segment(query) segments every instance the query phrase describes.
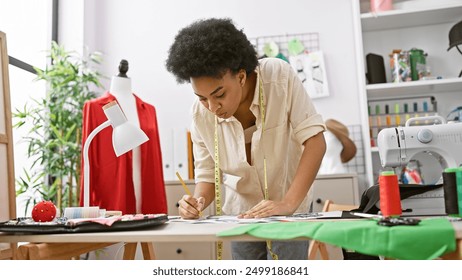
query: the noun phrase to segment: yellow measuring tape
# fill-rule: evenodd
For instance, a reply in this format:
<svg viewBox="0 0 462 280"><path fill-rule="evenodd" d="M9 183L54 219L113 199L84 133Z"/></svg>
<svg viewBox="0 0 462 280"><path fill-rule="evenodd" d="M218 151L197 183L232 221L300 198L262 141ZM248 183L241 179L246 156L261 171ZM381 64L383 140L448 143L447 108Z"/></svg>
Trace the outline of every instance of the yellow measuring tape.
<svg viewBox="0 0 462 280"><path fill-rule="evenodd" d="M216 215L222 215L221 206L221 180L219 164L219 160L218 139L218 118L219 117L215 116L215 121L214 142L215 164L214 168L215 174L215 209ZM216 241L216 246L217 260L222 260L223 242L219 241L217 243Z"/></svg>
<svg viewBox="0 0 462 280"><path fill-rule="evenodd" d="M259 89L260 109L261 115L262 131L260 141L262 144L263 148L263 152L264 176L264 199L267 200L269 199L269 195L267 177L267 169L266 156L264 150L264 146L263 137L265 129L265 115L266 117L265 111L263 93L262 76L260 71L259 84ZM278 256L272 250L272 244L271 240L266 240L267 247L273 260L278 260Z"/></svg>
<svg viewBox="0 0 462 280"><path fill-rule="evenodd" d="M214 146L215 168L215 199L216 215L222 215L221 202L221 179L219 165L218 125L218 118L219 117L215 116ZM260 107L262 127L262 134L260 139L260 143L263 138L265 126L265 111L263 93L263 88L261 75L260 73L259 82L259 93ZM267 179L267 172L266 157L264 153L263 165L264 163L264 198L266 201L269 197ZM216 244L217 260L222 260L223 245L221 241L217 241ZM272 250L272 242L267 239L266 244L271 256L273 260L278 260L278 256Z"/></svg>

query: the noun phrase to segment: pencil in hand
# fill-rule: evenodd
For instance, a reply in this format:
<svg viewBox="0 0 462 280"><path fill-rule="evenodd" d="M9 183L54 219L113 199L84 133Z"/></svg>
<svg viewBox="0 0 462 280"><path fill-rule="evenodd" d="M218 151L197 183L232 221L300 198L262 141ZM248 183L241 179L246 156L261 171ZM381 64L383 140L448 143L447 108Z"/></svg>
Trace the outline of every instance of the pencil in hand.
<svg viewBox="0 0 462 280"><path fill-rule="evenodd" d="M176 172L176 176L177 176L182 186L186 193L187 194L190 196L192 196L192 195L190 191L186 185L182 178L178 172ZM201 210L197 210L199 211L199 217L202 217L202 212ZM190 205L192 206L191 203Z"/></svg>

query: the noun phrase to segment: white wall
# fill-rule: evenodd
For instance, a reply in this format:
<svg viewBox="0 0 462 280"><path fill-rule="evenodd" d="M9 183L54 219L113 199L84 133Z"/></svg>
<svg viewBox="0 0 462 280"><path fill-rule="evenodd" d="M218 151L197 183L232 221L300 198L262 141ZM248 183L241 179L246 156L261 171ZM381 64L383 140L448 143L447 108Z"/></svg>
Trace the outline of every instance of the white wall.
<svg viewBox="0 0 462 280"><path fill-rule="evenodd" d="M118 65L121 59L128 59L130 66L128 74L131 78L134 92L143 99L156 106L163 152L167 153L165 147L173 128L188 128L190 124L189 109L195 97L189 84L178 85L173 76L164 68L169 48L179 30L197 19L212 17L231 17L238 27L243 29L249 38L264 36L319 32L320 48L324 53L330 96L314 100L315 106L325 119L336 118L348 125L361 124L361 106L364 99L359 98L364 89L358 86L356 51L358 42L355 42L353 6L356 0L288 0L283 2L275 0L241 0L227 1L205 0L168 0L161 1L139 0L130 1L116 0L80 0L76 3L66 0L60 2L60 10L65 11L73 10L77 13L83 13L84 22L82 43L92 51L101 51L105 57L100 71L109 78L103 81L105 89L109 89L110 77L118 73ZM64 28L67 35L61 37L60 43L79 47L75 40L81 36L82 27L68 21L66 17L60 16L60 30ZM79 23L81 16L74 14L73 18ZM79 2L84 2L82 10Z"/></svg>
<svg viewBox="0 0 462 280"><path fill-rule="evenodd" d="M83 55L85 50L84 29L85 24L84 21L84 0L58 0L58 25L59 23L58 32L58 43L63 44L66 50L70 50L75 51Z"/></svg>
<svg viewBox="0 0 462 280"><path fill-rule="evenodd" d="M130 1L114 0L85 1L85 43L93 50L98 50L104 53L103 73L109 76L117 74L119 61L123 58L129 60L130 68L128 74L132 79L134 91L142 98L157 107L161 133L172 127L190 126L189 108L194 98L189 85L178 85L171 74L167 72L164 66L168 50L178 30L199 18L212 17L230 17L251 38L261 36L313 32L320 32L320 47L325 53L331 97L314 101L318 110L326 117L338 118L348 124L359 124L360 116L354 112L359 112L357 81L355 67L351 2L342 0L315 1L297 0L282 1L270 0L240 0L230 1L196 0L151 1L145 0ZM109 79L105 85L109 86Z"/></svg>

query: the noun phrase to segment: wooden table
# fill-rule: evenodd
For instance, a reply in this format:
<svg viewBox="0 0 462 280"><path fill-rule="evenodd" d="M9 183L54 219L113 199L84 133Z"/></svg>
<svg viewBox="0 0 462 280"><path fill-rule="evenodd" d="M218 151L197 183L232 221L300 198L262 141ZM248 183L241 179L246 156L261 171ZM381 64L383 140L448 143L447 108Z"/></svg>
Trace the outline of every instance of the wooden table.
<svg viewBox="0 0 462 280"><path fill-rule="evenodd" d="M205 242L228 241L261 241L261 239L248 235L242 235L227 237L218 237L217 233L226 230L241 226L242 224L225 223L221 224L195 224L175 222L169 222L165 224L151 229L132 231L103 232L85 233L49 234L18 234L0 233L0 243L24 242L39 243L70 243L78 245L78 243L109 243L125 242L131 244L126 250L133 255L137 243L140 242L146 246L155 242ZM445 259L462 259L462 222L453 223L456 234L457 250L442 257ZM146 259L155 257L149 254L150 248L144 247L143 252ZM316 222L316 220L312 220L308 222Z"/></svg>

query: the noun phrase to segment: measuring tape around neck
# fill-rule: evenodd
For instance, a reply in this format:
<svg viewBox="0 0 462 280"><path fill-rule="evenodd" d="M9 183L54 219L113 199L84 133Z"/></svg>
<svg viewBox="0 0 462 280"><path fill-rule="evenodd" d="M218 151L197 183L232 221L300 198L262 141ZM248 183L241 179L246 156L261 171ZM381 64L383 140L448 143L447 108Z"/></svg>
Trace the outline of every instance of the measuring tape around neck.
<svg viewBox="0 0 462 280"><path fill-rule="evenodd" d="M267 200L269 199L268 183L267 178L267 167L266 156L264 150L264 146L263 137L265 129L265 117L266 115L264 103L263 90L262 76L260 70L259 73L259 95L260 107L261 119L262 131L260 141L262 143L263 149L263 154L264 176L264 199ZM267 240L266 243L270 254L273 260L278 260L278 256L272 250L272 244L271 240Z"/></svg>
<svg viewBox="0 0 462 280"><path fill-rule="evenodd" d="M263 143L263 139L265 128L265 118L266 114L265 110L263 92L263 88L262 77L260 72L259 70L260 75L259 80L259 97L260 109L261 119L262 131L260 139L260 142ZM267 173L266 156L263 151L264 176L264 198L265 200L269 199L268 185L267 180ZM264 145L262 143L263 149L264 152Z"/></svg>
<svg viewBox="0 0 462 280"><path fill-rule="evenodd" d="M215 164L214 168L215 184L215 214L218 215L222 215L221 200L221 180L219 164L218 133L218 118L219 117L215 116L215 120L214 143L214 150ZM217 242L216 243L216 248L217 260L222 260L223 242L219 241Z"/></svg>
<svg viewBox="0 0 462 280"><path fill-rule="evenodd" d="M221 200L221 177L219 165L219 155L218 132L218 118L219 117L215 116L214 146L215 167L214 171L215 175L215 209L216 215L222 215ZM263 92L263 87L261 74L260 73L259 82L259 98L261 118L262 130L260 141L261 143L263 138L265 127L265 112ZM264 163L264 198L265 200L269 199L269 196L267 180L267 172L266 157L264 152L263 165ZM217 260L222 260L223 245L221 241L217 241L216 246ZM278 256L272 250L272 243L270 240L266 240L267 247L273 260L278 260Z"/></svg>

